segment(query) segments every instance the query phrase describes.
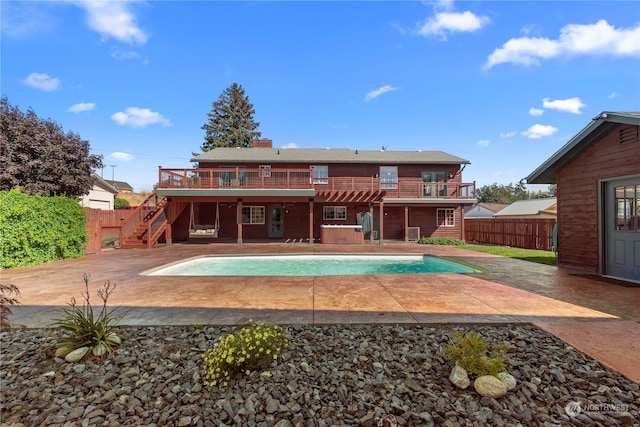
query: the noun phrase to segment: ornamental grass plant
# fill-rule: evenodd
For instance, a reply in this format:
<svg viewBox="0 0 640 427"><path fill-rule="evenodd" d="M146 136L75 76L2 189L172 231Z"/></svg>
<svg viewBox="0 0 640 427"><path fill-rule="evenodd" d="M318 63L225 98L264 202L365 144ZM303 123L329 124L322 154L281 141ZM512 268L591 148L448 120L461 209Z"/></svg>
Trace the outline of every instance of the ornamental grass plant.
<svg viewBox="0 0 640 427"><path fill-rule="evenodd" d="M463 334L459 331L453 332L453 340L443 349L443 353L449 357L454 362L466 370L470 377L478 377L486 375L496 376L500 372L507 370L506 358L509 347L507 343L503 342L497 344L491 345L487 338L474 331L470 331Z"/></svg>
<svg viewBox="0 0 640 427"><path fill-rule="evenodd" d="M233 377L244 374L249 375L255 371L263 371L273 365L290 343L286 329L274 324L256 324L252 322L247 326L243 327L239 332L222 337L214 348L207 350L202 356L204 360L204 384L211 386L226 386Z"/></svg>
<svg viewBox="0 0 640 427"><path fill-rule="evenodd" d="M89 354L99 358L108 358L122 341L128 337L127 333L117 325L122 316L115 315L113 310L109 311L107 306L109 298L116 288L116 283L105 282L102 288L96 292L102 302L99 311L94 310L90 300L89 283L90 276L86 272L83 276L85 286L82 305L78 305L74 296L67 307L60 309L61 316L53 321L51 327L53 328L52 345L57 357L64 357L69 361L74 361L67 357L74 352L80 360Z"/></svg>
<svg viewBox="0 0 640 427"><path fill-rule="evenodd" d="M11 307L20 303L16 297L20 296L20 291L15 285L9 284L0 284L0 332L11 331L11 325L7 317L13 314Z"/></svg>

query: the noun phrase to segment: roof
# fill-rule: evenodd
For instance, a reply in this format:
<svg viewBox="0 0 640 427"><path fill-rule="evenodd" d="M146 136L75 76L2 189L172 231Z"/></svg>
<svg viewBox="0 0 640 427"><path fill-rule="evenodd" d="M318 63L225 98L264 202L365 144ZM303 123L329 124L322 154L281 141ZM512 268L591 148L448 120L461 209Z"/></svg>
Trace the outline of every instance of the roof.
<svg viewBox="0 0 640 427"><path fill-rule="evenodd" d="M193 158L191 162L205 162L209 161L222 162L254 162L277 163L309 163L313 164L332 163L373 163L382 164L386 163L401 164L422 164L426 163L437 164L470 164L468 160L440 151L426 151L358 150L328 148L327 149L275 148L230 148L224 147L214 149Z"/></svg>
<svg viewBox="0 0 640 427"><path fill-rule="evenodd" d="M117 194L118 190L108 182L93 172L91 175L93 185L96 185L100 187L113 194Z"/></svg>
<svg viewBox="0 0 640 427"><path fill-rule="evenodd" d="M105 180L105 181L113 186L118 189L123 190L121 189L126 189L133 190L132 186L127 183L128 182L121 181L109 180Z"/></svg>
<svg viewBox="0 0 640 427"><path fill-rule="evenodd" d="M553 214L549 212L557 202L557 198L553 197L554 198L530 199L517 201L509 205L495 214L494 217L505 216L537 215L542 213Z"/></svg>
<svg viewBox="0 0 640 427"><path fill-rule="evenodd" d="M603 112L597 116L583 129L540 166L527 177L527 183L532 184L556 184L556 174L563 168L572 162L591 146L601 139L615 127L621 124L628 124L640 126L640 112Z"/></svg>

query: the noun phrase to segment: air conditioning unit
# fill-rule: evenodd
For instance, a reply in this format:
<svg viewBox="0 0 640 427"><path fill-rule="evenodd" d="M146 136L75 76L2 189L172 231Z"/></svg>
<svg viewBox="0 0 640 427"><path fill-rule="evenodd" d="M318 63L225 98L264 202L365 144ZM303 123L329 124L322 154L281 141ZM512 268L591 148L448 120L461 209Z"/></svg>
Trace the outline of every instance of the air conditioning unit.
<svg viewBox="0 0 640 427"><path fill-rule="evenodd" d="M408 241L418 241L420 238L420 227L408 227L407 230Z"/></svg>

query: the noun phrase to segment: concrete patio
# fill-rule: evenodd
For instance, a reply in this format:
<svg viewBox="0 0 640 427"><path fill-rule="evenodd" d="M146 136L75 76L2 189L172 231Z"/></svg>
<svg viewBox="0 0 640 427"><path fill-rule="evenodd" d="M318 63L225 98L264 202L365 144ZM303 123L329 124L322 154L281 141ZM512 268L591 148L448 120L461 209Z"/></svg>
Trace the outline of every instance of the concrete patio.
<svg viewBox="0 0 640 427"><path fill-rule="evenodd" d="M287 324L405 323L435 324L450 323L492 324L499 323L533 323L635 381L640 383L640 369L637 365L637 355L640 350L640 287L628 287L568 274L550 266L493 256L452 247L427 246L410 243L389 242L384 245L310 245L301 243L211 244L179 244L151 249L114 250L87 256L81 259L60 261L40 266L0 270L0 282L19 286L21 306L14 308L13 323L33 327L45 327L56 316L55 308L65 307L73 296L80 301L84 287L83 272L91 275L92 304L99 305L95 291L106 281L117 282L117 287L109 302L111 306L120 306L124 315L121 323L129 325L206 324L246 324L249 319ZM280 277L165 277L140 275L144 271L187 258L211 254L224 255L286 254L287 253L378 253L396 254L419 253L437 255L476 266L484 271L470 274L446 274Z"/></svg>

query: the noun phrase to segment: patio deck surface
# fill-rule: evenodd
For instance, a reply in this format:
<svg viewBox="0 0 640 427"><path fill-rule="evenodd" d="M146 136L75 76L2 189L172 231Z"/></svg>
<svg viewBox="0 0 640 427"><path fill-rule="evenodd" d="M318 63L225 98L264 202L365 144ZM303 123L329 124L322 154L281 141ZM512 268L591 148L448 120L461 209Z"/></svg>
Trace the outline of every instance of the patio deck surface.
<svg viewBox="0 0 640 427"><path fill-rule="evenodd" d="M242 324L252 320L285 324L410 323L431 324L454 323L480 324L511 323L533 323L635 381L640 383L640 368L636 362L640 349L640 287L627 287L569 274L554 267L479 253L458 248L421 245L413 243L387 242L383 244L337 245L292 243L198 244L177 244L150 249L114 250L86 256L81 259L60 261L39 266L0 270L0 282L19 286L21 305L15 308L12 322L30 327L45 327L56 314L52 309L66 306L73 296L79 301L84 288L83 273L91 274L92 303L99 304L95 291L106 281L117 282L117 287L109 302L111 306L121 306L124 314L121 323L127 325ZM201 255L228 255L283 254L288 253L332 253L397 254L420 253L442 256L478 267L485 271L468 274L444 274L286 277L168 277L140 275L145 271L166 264Z"/></svg>

